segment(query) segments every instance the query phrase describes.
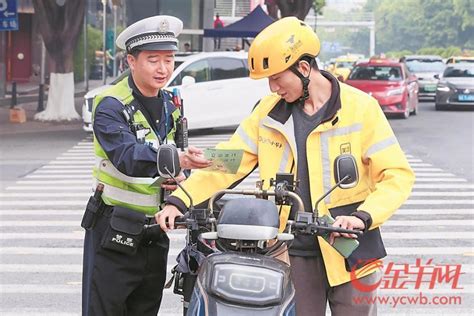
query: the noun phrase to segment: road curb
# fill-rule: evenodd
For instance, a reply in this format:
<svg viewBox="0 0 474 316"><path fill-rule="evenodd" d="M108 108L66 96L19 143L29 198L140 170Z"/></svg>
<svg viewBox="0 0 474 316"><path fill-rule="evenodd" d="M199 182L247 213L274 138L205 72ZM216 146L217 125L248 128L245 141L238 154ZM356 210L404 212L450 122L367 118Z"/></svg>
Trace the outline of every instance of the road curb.
<svg viewBox="0 0 474 316"><path fill-rule="evenodd" d="M37 102L40 95L36 94L32 94L30 95L21 95L17 96L17 105L20 105L28 103ZM4 98L0 99L0 107L4 107L11 106L11 97L7 97L9 98ZM87 93L84 91L79 91L74 93L74 98L82 97ZM45 93L44 103L45 102L46 104L47 100L47 93Z"/></svg>

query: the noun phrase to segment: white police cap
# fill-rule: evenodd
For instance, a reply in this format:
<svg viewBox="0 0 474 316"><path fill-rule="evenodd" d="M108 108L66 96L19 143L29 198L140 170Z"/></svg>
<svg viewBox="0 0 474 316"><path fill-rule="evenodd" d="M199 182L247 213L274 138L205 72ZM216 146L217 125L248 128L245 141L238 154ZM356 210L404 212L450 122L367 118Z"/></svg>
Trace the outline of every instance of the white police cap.
<svg viewBox="0 0 474 316"><path fill-rule="evenodd" d="M172 16L160 15L143 19L129 26L117 36L116 45L122 49L126 49L128 53L134 49L143 50L167 50L178 51L178 42L177 38L183 28L183 24L181 20Z"/></svg>

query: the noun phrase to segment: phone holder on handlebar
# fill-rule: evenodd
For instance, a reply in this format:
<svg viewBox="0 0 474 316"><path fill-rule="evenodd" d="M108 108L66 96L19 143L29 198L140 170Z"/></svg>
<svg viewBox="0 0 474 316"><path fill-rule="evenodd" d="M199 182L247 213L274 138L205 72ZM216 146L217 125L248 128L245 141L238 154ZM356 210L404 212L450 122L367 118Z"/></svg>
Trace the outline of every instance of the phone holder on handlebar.
<svg viewBox="0 0 474 316"><path fill-rule="evenodd" d="M294 192L298 184L297 179L295 182L293 173L276 173L276 179L270 179L270 186L275 187L275 203L278 205L293 205L293 200L284 192Z"/></svg>

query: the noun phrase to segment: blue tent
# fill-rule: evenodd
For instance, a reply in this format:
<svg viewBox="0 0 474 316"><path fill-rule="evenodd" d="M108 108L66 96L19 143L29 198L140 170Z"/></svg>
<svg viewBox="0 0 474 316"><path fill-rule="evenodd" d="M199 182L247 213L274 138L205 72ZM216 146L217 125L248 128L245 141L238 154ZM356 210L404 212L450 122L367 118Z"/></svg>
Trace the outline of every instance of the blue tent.
<svg viewBox="0 0 474 316"><path fill-rule="evenodd" d="M241 38L248 37L254 37L267 26L274 22L273 18L267 15L260 6L258 6L246 16L240 20L227 26L222 28L212 29L204 29L204 37L237 37Z"/></svg>

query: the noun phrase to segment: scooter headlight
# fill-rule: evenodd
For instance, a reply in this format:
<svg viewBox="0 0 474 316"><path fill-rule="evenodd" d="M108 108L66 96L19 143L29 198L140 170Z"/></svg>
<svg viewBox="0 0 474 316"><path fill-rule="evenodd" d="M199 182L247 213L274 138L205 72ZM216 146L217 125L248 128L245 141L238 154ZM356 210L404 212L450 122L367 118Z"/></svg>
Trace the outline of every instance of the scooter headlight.
<svg viewBox="0 0 474 316"><path fill-rule="evenodd" d="M209 288L213 294L233 303L248 305L267 306L277 304L282 301L283 291L283 284L284 278L283 273L270 269L262 267L237 265L229 263L224 264L220 263L215 265L210 276Z"/></svg>

